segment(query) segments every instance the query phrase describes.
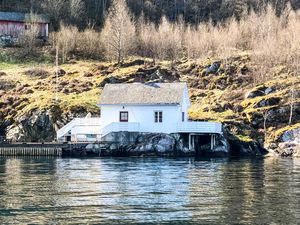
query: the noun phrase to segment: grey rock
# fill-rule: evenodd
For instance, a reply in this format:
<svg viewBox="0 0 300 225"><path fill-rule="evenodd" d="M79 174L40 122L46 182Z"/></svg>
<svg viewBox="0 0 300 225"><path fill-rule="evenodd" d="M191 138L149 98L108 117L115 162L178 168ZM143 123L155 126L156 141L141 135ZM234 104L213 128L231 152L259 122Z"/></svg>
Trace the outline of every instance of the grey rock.
<svg viewBox="0 0 300 225"><path fill-rule="evenodd" d="M264 91L267 96L269 94L275 91L271 88L269 87L264 90L266 91Z"/></svg>
<svg viewBox="0 0 300 225"><path fill-rule="evenodd" d="M265 146L264 146L266 149L270 149L274 150L274 149L278 148L278 144L273 142L271 143L265 144Z"/></svg>
<svg viewBox="0 0 300 225"><path fill-rule="evenodd" d="M279 143L277 143L277 147L275 148L270 148L273 146L268 146L268 150L276 152L279 155L283 157L300 157L300 128L295 128L297 129L294 129L287 131L284 132L279 139Z"/></svg>
<svg viewBox="0 0 300 225"><path fill-rule="evenodd" d="M257 87L256 89L252 90L247 93L246 94L245 98L247 99L254 98L261 96L264 96L274 91L272 88L263 86L259 86L261 87Z"/></svg>
<svg viewBox="0 0 300 225"><path fill-rule="evenodd" d="M158 142L157 144L154 144L154 148L155 148L157 152L162 153L166 153L166 152L174 150L175 140L175 138L168 135L164 135Z"/></svg>
<svg viewBox="0 0 300 225"><path fill-rule="evenodd" d="M281 139L282 142L295 142L299 144L300 144L300 128L296 128L298 129L295 129L284 132L280 139Z"/></svg>
<svg viewBox="0 0 300 225"><path fill-rule="evenodd" d="M219 61L217 61L215 62L206 69L206 73L207 75L212 73L213 74L217 73L221 65L221 62Z"/></svg>
<svg viewBox="0 0 300 225"><path fill-rule="evenodd" d="M16 122L12 125L7 128L6 138L13 141L29 141L34 142L53 141L55 138L55 133L54 122L51 115L49 111L41 111L37 110L33 111L31 115L26 115L16 118Z"/></svg>

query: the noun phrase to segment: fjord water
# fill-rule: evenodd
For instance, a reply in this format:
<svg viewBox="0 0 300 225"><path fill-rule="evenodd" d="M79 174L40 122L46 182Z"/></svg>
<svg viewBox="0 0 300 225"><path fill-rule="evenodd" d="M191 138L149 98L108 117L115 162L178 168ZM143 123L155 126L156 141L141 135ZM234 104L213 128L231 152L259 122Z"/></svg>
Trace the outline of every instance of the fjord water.
<svg viewBox="0 0 300 225"><path fill-rule="evenodd" d="M1 158L0 163L0 224L135 224L140 223L183 224L298 224L300 220L300 160L274 158L256 159L217 159L209 160L150 158L112 158L86 159L20 158Z"/></svg>

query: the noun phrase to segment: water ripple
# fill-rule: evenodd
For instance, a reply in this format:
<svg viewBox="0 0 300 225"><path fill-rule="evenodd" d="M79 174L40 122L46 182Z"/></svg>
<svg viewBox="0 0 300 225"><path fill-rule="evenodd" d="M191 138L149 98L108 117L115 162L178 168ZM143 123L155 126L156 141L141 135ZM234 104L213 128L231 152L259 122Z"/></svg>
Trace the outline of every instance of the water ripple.
<svg viewBox="0 0 300 225"><path fill-rule="evenodd" d="M218 159L212 160L140 158L66 159L20 158L1 158L0 163L0 224L137 224L142 223L167 224L297 224L300 220L300 160L271 158L261 159L238 159L230 160Z"/></svg>

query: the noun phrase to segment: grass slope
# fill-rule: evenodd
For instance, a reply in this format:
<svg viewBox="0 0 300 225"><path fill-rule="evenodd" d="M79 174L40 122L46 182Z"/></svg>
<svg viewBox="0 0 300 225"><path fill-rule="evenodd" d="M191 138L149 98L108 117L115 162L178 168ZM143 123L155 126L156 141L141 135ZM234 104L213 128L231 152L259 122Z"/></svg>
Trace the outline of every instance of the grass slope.
<svg viewBox="0 0 300 225"><path fill-rule="evenodd" d="M300 90L300 81L299 76L291 75L283 65L274 68L275 73L266 80L254 83L255 67L248 54L244 53L225 59L208 59L201 61L185 61L173 63L164 61L153 66L147 59L143 65L136 59L128 60L123 67L119 67L114 63L91 61L73 61L60 66L60 75L56 85L55 66L51 64L24 64L0 63L0 84L11 84L10 88L5 87L0 88L0 119L14 123L14 118L25 115L36 109L49 109L54 106L59 107L63 113L83 109L94 114L98 113L97 103L103 87L106 82L167 81L177 81L188 82L192 104L190 111L190 119L197 120L219 121L225 123L237 138L244 141L249 141L263 137L263 116L267 111L271 114L267 119L268 137L273 138L281 130L287 127L291 85L295 83L295 90ZM293 124L299 123L300 113L300 97L298 91L295 95L295 110ZM220 61L221 65L217 72L207 73L207 68L216 61ZM255 93L270 87L270 93L246 98L249 93ZM159 69L159 75L152 75L151 70L155 71Z"/></svg>

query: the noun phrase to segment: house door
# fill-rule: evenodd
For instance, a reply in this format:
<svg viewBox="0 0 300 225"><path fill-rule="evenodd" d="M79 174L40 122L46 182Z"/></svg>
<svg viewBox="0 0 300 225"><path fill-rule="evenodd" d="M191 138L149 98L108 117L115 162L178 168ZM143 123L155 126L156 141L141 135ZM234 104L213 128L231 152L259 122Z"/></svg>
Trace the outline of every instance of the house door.
<svg viewBox="0 0 300 225"><path fill-rule="evenodd" d="M128 122L129 116L128 111L122 111L120 112L120 116L119 119L120 117L120 122Z"/></svg>

